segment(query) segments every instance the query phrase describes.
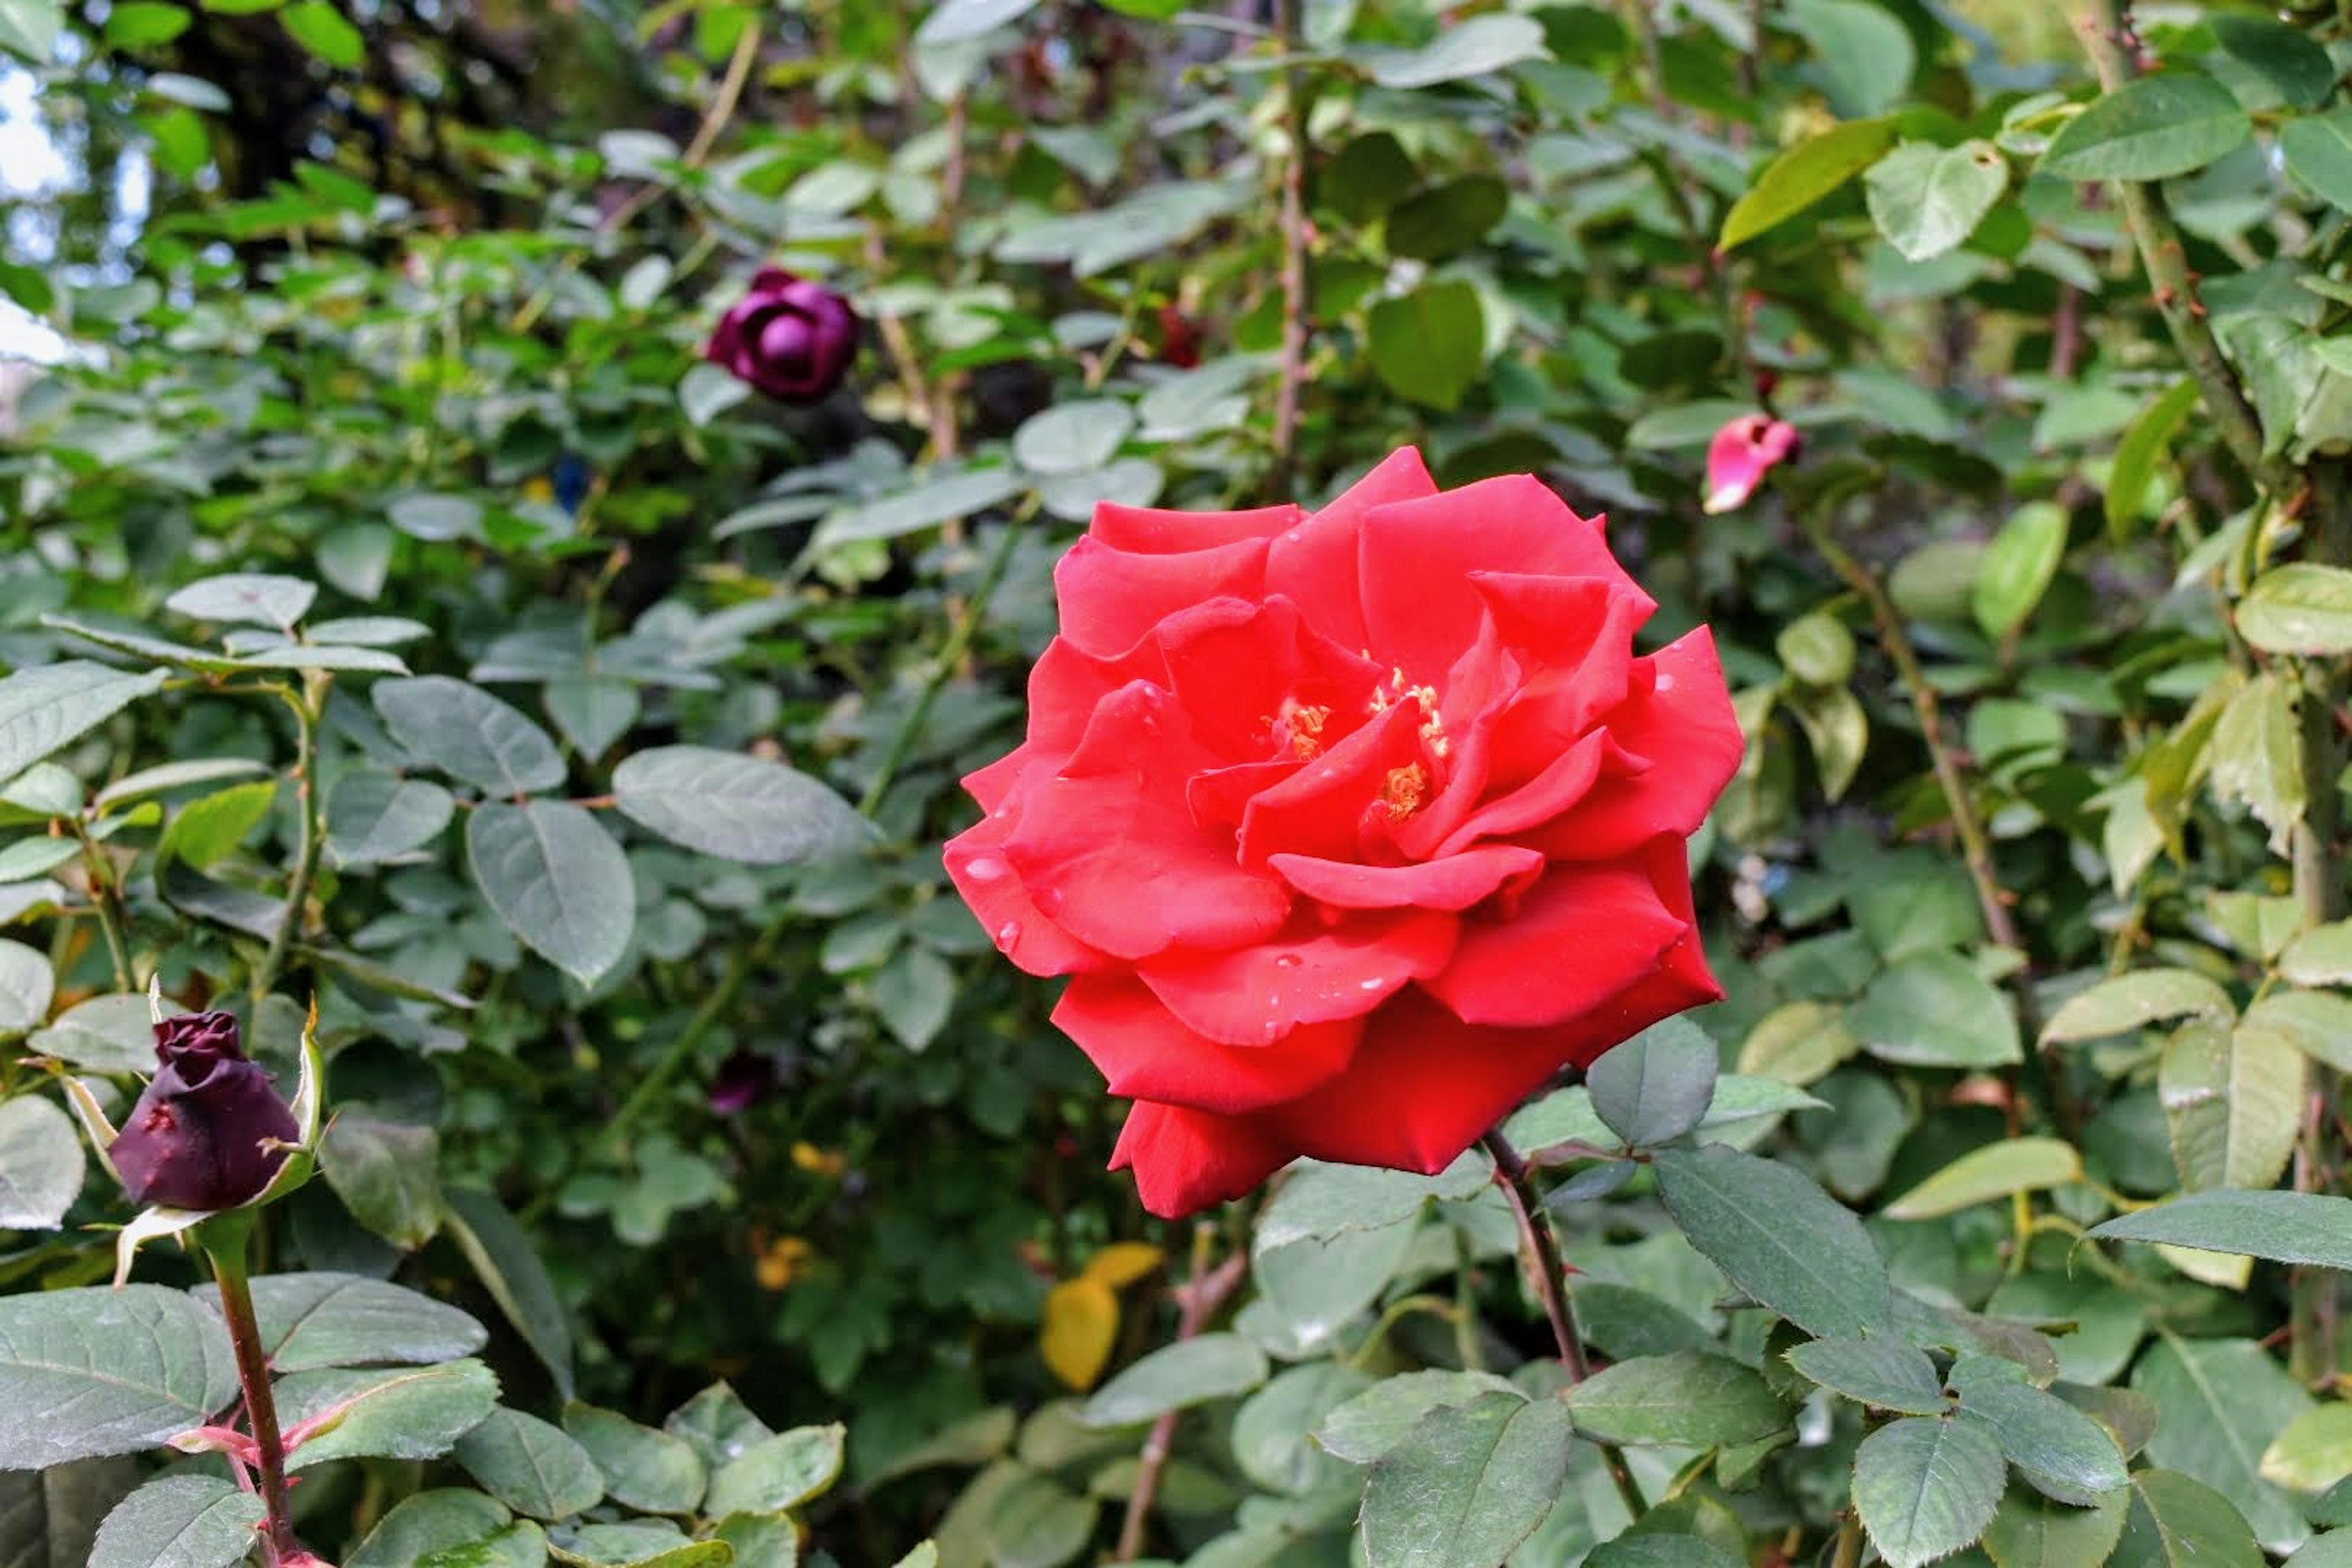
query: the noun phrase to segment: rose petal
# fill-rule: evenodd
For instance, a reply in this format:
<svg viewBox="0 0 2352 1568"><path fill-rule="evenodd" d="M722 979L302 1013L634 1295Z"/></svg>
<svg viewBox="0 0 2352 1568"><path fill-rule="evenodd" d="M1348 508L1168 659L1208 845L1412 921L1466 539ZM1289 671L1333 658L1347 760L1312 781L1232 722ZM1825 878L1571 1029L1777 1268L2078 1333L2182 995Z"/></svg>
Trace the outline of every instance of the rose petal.
<svg viewBox="0 0 2352 1568"><path fill-rule="evenodd" d="M1489 845L1473 848L1439 859L1396 867L1374 867L1291 854L1269 856L1269 866L1297 890L1328 906L1360 910L1406 908L1460 911L1491 896L1509 881L1540 872L1545 861L1539 851L1516 846Z"/></svg>
<svg viewBox="0 0 2352 1568"><path fill-rule="evenodd" d="M1416 448L1401 447L1303 524L1274 540L1268 556L1266 582L1269 592L1286 595L1303 607L1311 625L1351 650L1368 646L1358 584L1357 532L1365 513L1374 506L1434 495L1438 491Z"/></svg>
<svg viewBox="0 0 2352 1568"><path fill-rule="evenodd" d="M1390 773L1420 760L1419 710L1410 703L1387 709L1325 753L1251 801L1244 816L1240 843L1243 863L1263 867L1273 853L1293 853L1330 859L1353 859L1359 852L1359 824L1382 798Z"/></svg>
<svg viewBox="0 0 2352 1568"><path fill-rule="evenodd" d="M1006 858L1003 846L1016 820L1009 807L1005 817L991 816L947 842L942 860L954 886L1000 951L1025 973L1041 977L1098 971L1111 965L1108 956L1069 934L1045 915Z"/></svg>
<svg viewBox="0 0 2352 1568"><path fill-rule="evenodd" d="M1473 580L1496 623L1498 639L1512 652L1522 678L1496 720L1491 773L1499 784L1514 784L1530 778L1626 699L1633 657L1633 637L1651 612L1650 602L1594 578L1542 578L1516 574L1477 574Z"/></svg>
<svg viewBox="0 0 2352 1568"><path fill-rule="evenodd" d="M1093 714L1082 741L1058 773L1024 788L1016 824L1003 845L1004 857L1043 910L1073 937L1120 958L1139 959L1178 944L1223 948L1259 941L1281 927L1292 898L1280 879L1246 870L1237 864L1231 835L1204 834L1194 826L1186 800L1186 779L1215 761L1199 747L1169 694L1147 682L1134 682L1105 699Z"/></svg>
<svg viewBox="0 0 2352 1568"><path fill-rule="evenodd" d="M1057 564L1054 574L1063 636L1082 650L1103 658L1127 654L1169 616L1225 595L1252 600L1261 597L1266 544L1255 538L1184 553L1140 554L1117 550L1090 535L1080 539Z"/></svg>
<svg viewBox="0 0 2352 1568"><path fill-rule="evenodd" d="M1332 642L1305 624L1296 605L1276 595L1259 605L1224 599L1168 618L1158 633L1171 685L1206 742L1237 760L1289 754L1298 761L1335 745L1370 716L1368 700L1381 672L1377 666Z"/></svg>
<svg viewBox="0 0 2352 1568"><path fill-rule="evenodd" d="M1353 1018L1313 1024L1287 1031L1278 1042L1239 1045L1220 1042L1191 1028L1143 984L1125 977L1080 975L1066 989L1051 1019L1081 1047L1105 1077L1110 1094L1230 1114L1256 1110L1307 1092L1345 1068L1360 1033L1360 1021Z"/></svg>
<svg viewBox="0 0 2352 1568"><path fill-rule="evenodd" d="M1132 507L1107 501L1097 504L1091 521L1091 535L1105 544L1123 552L1144 554L1166 554L1199 552L1248 540L1269 538L1303 521L1307 515L1298 506L1287 504L1229 512L1192 511Z"/></svg>
<svg viewBox="0 0 2352 1568"><path fill-rule="evenodd" d="M1441 678L1476 637L1486 605L1469 575L1503 561L1522 574L1601 579L1651 605L1610 553L1597 522L1580 518L1533 476L1520 475L1487 479L1422 499L1378 506L1367 511L1358 536L1360 585L1371 654L1403 669L1410 682L1431 683Z"/></svg>
<svg viewBox="0 0 2352 1568"><path fill-rule="evenodd" d="M1664 953L1690 932L1690 918L1668 907L1642 858L1598 864L1553 866L1530 888L1507 919L1466 921L1451 963L1423 986L1465 1022L1518 1028L1561 1024L1592 1011L1632 984L1657 971Z"/></svg>
<svg viewBox="0 0 2352 1568"><path fill-rule="evenodd" d="M1596 732L1575 743L1528 783L1492 800L1478 808L1433 848L1422 849L1420 837L1409 832L1402 841L1408 853L1425 853L1440 858L1459 854L1479 839L1507 837L1557 819L1584 799L1599 779L1612 742L1607 733Z"/></svg>
<svg viewBox="0 0 2352 1568"><path fill-rule="evenodd" d="M1410 982L1442 971L1454 948L1457 920L1447 912L1412 910L1360 912L1330 927L1294 920L1290 931L1253 946L1218 952L1176 950L1140 963L1138 976L1179 1021L1208 1038L1238 1047L1282 1050L1295 1028L1362 1016Z"/></svg>
<svg viewBox="0 0 2352 1568"><path fill-rule="evenodd" d="M1633 695L1606 719L1609 735L1623 750L1653 763L1649 770L1636 776L1604 777L1576 808L1539 833L1522 837L1556 859L1595 860L1612 858L1661 834L1686 837L1697 829L1739 765L1744 745L1709 630L1701 627L1645 659L1635 661Z"/></svg>
<svg viewBox="0 0 2352 1568"><path fill-rule="evenodd" d="M1120 1134L1109 1169L1133 1169L1143 1206L1160 1217L1174 1219L1249 1193L1292 1159L1293 1154L1253 1122L1146 1100L1136 1102Z"/></svg>

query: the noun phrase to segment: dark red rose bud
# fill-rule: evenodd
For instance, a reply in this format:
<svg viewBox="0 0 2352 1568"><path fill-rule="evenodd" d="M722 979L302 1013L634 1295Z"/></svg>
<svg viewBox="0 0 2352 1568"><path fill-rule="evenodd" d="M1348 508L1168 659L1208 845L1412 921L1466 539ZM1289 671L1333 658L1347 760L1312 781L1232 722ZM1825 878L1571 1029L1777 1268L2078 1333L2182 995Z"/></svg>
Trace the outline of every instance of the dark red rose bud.
<svg viewBox="0 0 2352 1568"><path fill-rule="evenodd" d="M724 1059L715 1071L709 1092L709 1104L714 1115L735 1116L766 1097L779 1082L778 1065L773 1058L750 1051L736 1051Z"/></svg>
<svg viewBox="0 0 2352 1568"><path fill-rule="evenodd" d="M856 355L860 322L846 300L824 286L773 267L758 271L743 298L722 316L705 347L705 357L767 395L785 401L806 402L823 398L841 382Z"/></svg>
<svg viewBox="0 0 2352 1568"><path fill-rule="evenodd" d="M1174 303L1163 303L1157 310L1162 342L1159 356L1162 362L1180 369L1195 369L1201 363L1200 342L1197 331L1191 320Z"/></svg>
<svg viewBox="0 0 2352 1568"><path fill-rule="evenodd" d="M234 1207L259 1194L275 1177L287 1154L278 1144L291 1144L300 1137L297 1121L262 1068L244 1056L236 1018L226 1012L176 1016L154 1026L159 1068L108 1152L132 1203L210 1212Z"/></svg>

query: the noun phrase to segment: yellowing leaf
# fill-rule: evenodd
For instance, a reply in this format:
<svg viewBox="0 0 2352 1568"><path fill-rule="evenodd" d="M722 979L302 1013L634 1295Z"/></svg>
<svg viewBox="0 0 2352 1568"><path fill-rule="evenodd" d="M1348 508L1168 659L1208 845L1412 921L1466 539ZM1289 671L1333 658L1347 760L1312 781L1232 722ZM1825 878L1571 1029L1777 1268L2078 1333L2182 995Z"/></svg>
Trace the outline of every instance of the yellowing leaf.
<svg viewBox="0 0 2352 1568"><path fill-rule="evenodd" d="M1118 1304L1110 1286L1097 1279L1085 1276L1055 1286L1045 1300L1040 1338L1040 1352L1049 1370L1073 1390L1087 1391L1098 1380L1109 1359L1118 1322Z"/></svg>
<svg viewBox="0 0 2352 1568"><path fill-rule="evenodd" d="M1163 1258L1161 1248L1146 1243L1126 1242L1112 1244L1101 1249L1090 1259L1083 1272L1084 1279L1097 1281L1113 1289L1120 1289L1143 1278L1160 1267Z"/></svg>

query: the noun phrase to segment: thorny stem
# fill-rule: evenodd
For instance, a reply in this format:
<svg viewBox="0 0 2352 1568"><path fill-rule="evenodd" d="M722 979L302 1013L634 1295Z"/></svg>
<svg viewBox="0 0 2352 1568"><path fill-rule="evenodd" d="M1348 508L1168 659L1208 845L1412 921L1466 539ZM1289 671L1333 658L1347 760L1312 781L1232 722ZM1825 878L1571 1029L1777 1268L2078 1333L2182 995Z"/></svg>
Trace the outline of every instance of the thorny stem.
<svg viewBox="0 0 2352 1568"><path fill-rule="evenodd" d="M996 546L983 567L982 575L938 657L932 673L895 736L874 779L857 804L861 814L870 817L877 812L944 687L959 667L986 613L991 599L1003 578L1037 503L1034 497L1015 511L1004 526Z"/></svg>
<svg viewBox="0 0 2352 1568"><path fill-rule="evenodd" d="M72 825L82 849L91 905L107 946L118 990L128 993L138 989L129 959L122 923L118 912L120 894L112 868L79 819Z"/></svg>
<svg viewBox="0 0 2352 1568"><path fill-rule="evenodd" d="M1282 326L1272 441L1275 461L1269 484L1277 496L1286 493L1291 482L1307 339L1307 222L1304 197L1306 169L1309 155L1307 95L1301 72L1295 66L1284 71L1287 156L1283 165L1280 213ZM1277 14L1278 46L1287 54L1299 46L1301 0L1279 0Z"/></svg>
<svg viewBox="0 0 2352 1568"><path fill-rule="evenodd" d="M247 1243L255 1216L248 1213L230 1213L207 1221L198 1234L218 1284L222 1311L233 1347L247 1416L259 1458L256 1468L266 1511L260 1536L265 1568L272 1568L299 1551L288 1502L284 1447L272 1393L268 1358L263 1346L248 1282Z"/></svg>
<svg viewBox="0 0 2352 1568"><path fill-rule="evenodd" d="M1549 1221L1539 1216L1541 1203L1526 1161L1498 1128L1485 1134L1480 1141L1495 1163L1496 1185L1503 1191L1533 1265L1528 1270L1571 1384L1582 1382L1591 1372L1574 1321L1567 1290L1565 1268ZM1615 1446L1595 1441L1612 1482L1634 1520L1647 1511L1647 1506L1621 1451Z"/></svg>
<svg viewBox="0 0 2352 1568"><path fill-rule="evenodd" d="M1858 1568L1862 1553L1862 1531L1858 1517L1850 1514L1841 1523L1835 1540L1835 1548L1831 1568Z"/></svg>
<svg viewBox="0 0 2352 1568"><path fill-rule="evenodd" d="M317 760L316 732L328 676L314 676L300 694L283 687L276 689L293 714L297 728L297 755L293 770L298 795L297 858L280 917L264 958L252 975L250 994L257 1002L267 996L278 978L302 921L324 837L320 816L321 801L316 780Z"/></svg>
<svg viewBox="0 0 2352 1568"><path fill-rule="evenodd" d="M1209 1263L1215 1238L1215 1226L1204 1221L1194 1226L1189 1282L1176 1292L1180 1311L1177 1343L1194 1339L1241 1284L1247 1267L1247 1252L1237 1249L1213 1269ZM1135 1562L1142 1553L1149 1520L1166 1466L1171 1457L1181 1411L1171 1410L1157 1418L1148 1433L1140 1456L1135 1484L1128 1502L1113 1562Z"/></svg>

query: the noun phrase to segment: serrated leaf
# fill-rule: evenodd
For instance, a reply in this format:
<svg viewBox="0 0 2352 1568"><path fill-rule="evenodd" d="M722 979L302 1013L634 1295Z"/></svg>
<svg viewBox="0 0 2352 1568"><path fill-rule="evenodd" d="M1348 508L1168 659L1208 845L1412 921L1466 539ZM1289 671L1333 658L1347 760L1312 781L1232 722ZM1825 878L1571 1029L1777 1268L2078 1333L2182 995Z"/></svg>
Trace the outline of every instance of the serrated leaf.
<svg viewBox="0 0 2352 1568"><path fill-rule="evenodd" d="M1987 1432L1948 1417L1903 1417L1871 1433L1856 1450L1853 1490L1854 1502L1871 1539L1892 1568L1918 1568L1973 1543L1990 1523L2000 1500L2006 1470L2000 1447Z"/></svg>
<svg viewBox="0 0 2352 1568"><path fill-rule="evenodd" d="M1908 261L1927 261L1958 247L1969 236L2007 188L2009 174L2008 162L1991 142L1976 140L1948 148L1924 142L1908 142L1897 146L1868 169L1864 177L1867 207L1881 233Z"/></svg>
<svg viewBox="0 0 2352 1568"><path fill-rule="evenodd" d="M317 585L301 579L276 574L239 573L205 577L178 589L165 600L165 608L194 620L237 625L256 625L285 629L298 623L317 597Z"/></svg>
<svg viewBox="0 0 2352 1568"><path fill-rule="evenodd" d="M2134 1368L2130 1387L2154 1399L2159 1412L2159 1426L2145 1450L2147 1458L2158 1467L2181 1472L2218 1492L2241 1512L2259 1541L2271 1551L2288 1551L2309 1532L2292 1497L2259 1475L2260 1458L2273 1437L2312 1406L2311 1398L2260 1345L2246 1340L2166 1340L2150 1346Z"/></svg>
<svg viewBox="0 0 2352 1568"><path fill-rule="evenodd" d="M1882 1213L1889 1219L1908 1220L1936 1217L2021 1193L2069 1184L2084 1178L2081 1160L2073 1145L2055 1138L2026 1137L1989 1144L1959 1157L1887 1205Z"/></svg>
<svg viewBox="0 0 2352 1568"><path fill-rule="evenodd" d="M543 730L518 710L472 684L442 675L380 681L370 695L394 738L426 764L503 798L561 786L566 774L559 751Z"/></svg>
<svg viewBox="0 0 2352 1568"><path fill-rule="evenodd" d="M57 1228L80 1192L86 1173L87 1159L72 1120L53 1101L28 1092L0 1101L0 1230L29 1231Z"/></svg>
<svg viewBox="0 0 2352 1568"><path fill-rule="evenodd" d="M142 1451L205 1421L227 1404L236 1391L234 1358L221 1321L184 1294L154 1286L132 1285L121 1289L70 1289L0 1298L0 1405L11 1417L0 1426L0 1469L38 1469L95 1456Z"/></svg>
<svg viewBox="0 0 2352 1568"><path fill-rule="evenodd" d="M1791 1348L1784 1357L1800 1373L1814 1383L1873 1408L1919 1415L1940 1415L1949 1407L1933 1363L1923 1351L1899 1341L1874 1337L1871 1339L1816 1339Z"/></svg>
<svg viewBox="0 0 2352 1568"><path fill-rule="evenodd" d="M1723 1356L1698 1350L1620 1361L1571 1387L1565 1397L1578 1433L1602 1442L1728 1447L1760 1439L1789 1424L1790 1410L1756 1371Z"/></svg>
<svg viewBox="0 0 2352 1568"><path fill-rule="evenodd" d="M417 1459L435 1458L449 1451L457 1439L490 1415L498 1395L498 1380L481 1362L467 1358L429 1366L377 1370L324 1369L291 1373L278 1381L276 1394L282 1424L289 1428L333 1415L335 1422L287 1456L289 1472L336 1458L371 1457Z"/></svg>
<svg viewBox="0 0 2352 1568"><path fill-rule="evenodd" d="M2234 97L2211 78L2191 71L2175 70L2137 79L2099 98L2060 128L2042 155L2041 171L2063 179L2155 181L2193 173L2234 150L2252 134L2252 122Z"/></svg>
<svg viewBox="0 0 2352 1568"><path fill-rule="evenodd" d="M624 760L611 775L615 804L634 822L689 848L742 862L767 865L794 864L843 852L871 841L874 830L853 808L821 782L776 762L699 746L676 744L638 752Z"/></svg>
<svg viewBox="0 0 2352 1568"><path fill-rule="evenodd" d="M417 851L438 837L455 816L455 799L446 789L428 780L405 778L384 770L359 769L341 775L328 793L326 810L326 851L340 867L362 867L380 864Z"/></svg>
<svg viewBox="0 0 2352 1568"><path fill-rule="evenodd" d="M703 1511L716 1516L741 1511L773 1512L794 1507L824 1492L841 1473L846 1429L839 1425L795 1428L756 1442L712 1469Z"/></svg>
<svg viewBox="0 0 2352 1568"><path fill-rule="evenodd" d="M77 660L19 670L0 680L0 778L15 778L31 765L105 721L130 703L160 689L169 676L163 669L130 674L100 664Z"/></svg>
<svg viewBox="0 0 2352 1568"><path fill-rule="evenodd" d="M1713 1145L1695 1151L1664 1150L1653 1161L1664 1203L1694 1247L1757 1301L1816 1335L1854 1338L1886 1331L1891 1326L1891 1289L1885 1264L1859 1219L1802 1174L1785 1165Z"/></svg>
<svg viewBox="0 0 2352 1568"><path fill-rule="evenodd" d="M488 802L471 814L466 833L468 865L493 910L522 943L586 985L592 985L624 956L635 921L635 889L626 857L588 811L569 803L541 799L516 805Z"/></svg>
<svg viewBox="0 0 2352 1568"><path fill-rule="evenodd" d="M373 1363L436 1363L471 1354L486 1342L487 1331L469 1313L388 1281L340 1272L316 1271L253 1277L250 1285L261 1342L273 1367L281 1373ZM208 1285L196 1290L198 1298L216 1306L217 1289Z"/></svg>
<svg viewBox="0 0 2352 1568"><path fill-rule="evenodd" d="M1822 201L1876 163L1895 143L1896 132L1892 122L1879 119L1843 122L1782 152L1759 175L1753 186L1737 201L1726 215L1717 245L1727 251L1788 220Z"/></svg>
<svg viewBox="0 0 2352 1568"><path fill-rule="evenodd" d="M1603 1055L1586 1070L1586 1081L1596 1112L1629 1147L1644 1147L1679 1137L1699 1126L1716 1092L1720 1054L1714 1041L1687 1019L1671 1018L1657 1024Z"/></svg>
<svg viewBox="0 0 2352 1568"><path fill-rule="evenodd" d="M1369 1568L1458 1568L1470 1563L1501 1563L1531 1534L1555 1506L1566 1479L1572 1447L1569 1412L1559 1401L1489 1393L1463 1406L1434 1409L1377 1462L1366 1487L1360 1533Z"/></svg>
<svg viewBox="0 0 2352 1568"><path fill-rule="evenodd" d="M2235 1010L2227 994L2211 980L2195 971L2169 968L2137 971L2102 981L2071 996L2052 1017L2041 1035L2043 1044L2076 1042L2123 1034L2157 1022L2185 1016L2228 1018Z"/></svg>
<svg viewBox="0 0 2352 1568"><path fill-rule="evenodd" d="M516 1512L548 1521L566 1518L592 1507L604 1496L604 1478L586 1448L563 1430L526 1413L502 1408L494 1411L457 1440L450 1455L486 1491Z"/></svg>
<svg viewBox="0 0 2352 1568"><path fill-rule="evenodd" d="M88 1568L225 1568L246 1560L266 1511L259 1497L219 1478L183 1474L157 1479L134 1491L110 1512L92 1546Z"/></svg>
<svg viewBox="0 0 2352 1568"><path fill-rule="evenodd" d="M1149 1354L1123 1370L1085 1404L1079 1419L1088 1426L1118 1426L1152 1419L1162 1413L1246 1392L1265 1381L1269 1372L1266 1358L1257 1346L1235 1333L1218 1332L1174 1342Z"/></svg>

